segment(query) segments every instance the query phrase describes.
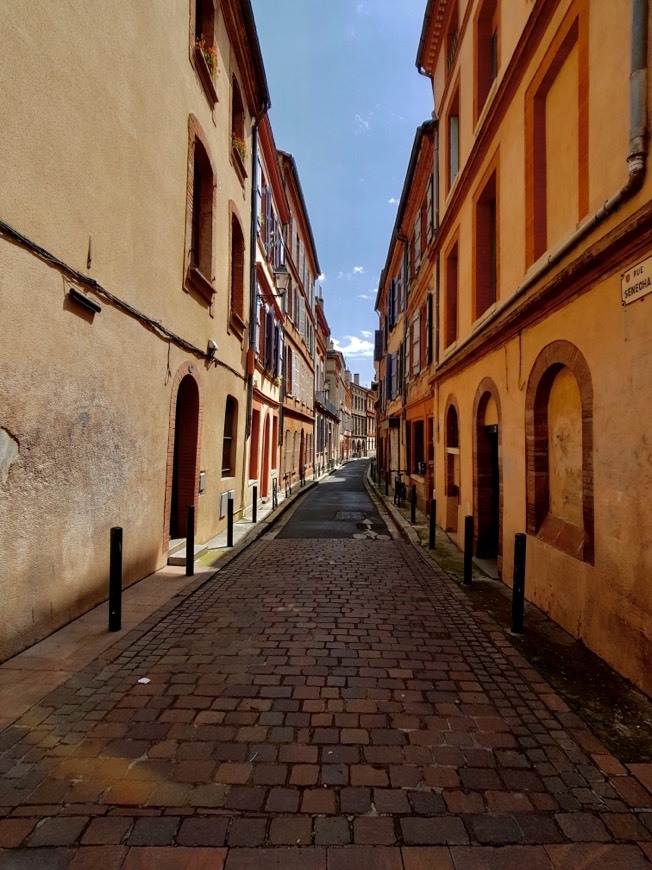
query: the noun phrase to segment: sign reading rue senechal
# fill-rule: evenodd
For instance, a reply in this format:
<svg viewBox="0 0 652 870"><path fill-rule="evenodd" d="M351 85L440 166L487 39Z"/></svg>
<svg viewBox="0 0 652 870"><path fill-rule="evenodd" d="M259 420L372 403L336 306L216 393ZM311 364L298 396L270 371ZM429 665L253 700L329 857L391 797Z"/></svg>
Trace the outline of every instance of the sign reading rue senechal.
<svg viewBox="0 0 652 870"><path fill-rule="evenodd" d="M650 257L623 273L621 280L622 304L625 305L642 298L652 291L652 257Z"/></svg>

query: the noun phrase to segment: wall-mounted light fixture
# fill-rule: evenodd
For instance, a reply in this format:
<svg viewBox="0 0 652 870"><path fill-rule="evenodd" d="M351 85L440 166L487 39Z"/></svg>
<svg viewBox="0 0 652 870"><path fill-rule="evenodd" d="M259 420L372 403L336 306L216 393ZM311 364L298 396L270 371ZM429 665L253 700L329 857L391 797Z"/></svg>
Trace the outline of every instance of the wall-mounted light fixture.
<svg viewBox="0 0 652 870"><path fill-rule="evenodd" d="M218 349L217 344L212 338L208 340L207 351L207 355L209 359L213 359Z"/></svg>
<svg viewBox="0 0 652 870"><path fill-rule="evenodd" d="M75 302L93 313L93 314L101 312L101 306L72 286L68 292L68 296Z"/></svg>

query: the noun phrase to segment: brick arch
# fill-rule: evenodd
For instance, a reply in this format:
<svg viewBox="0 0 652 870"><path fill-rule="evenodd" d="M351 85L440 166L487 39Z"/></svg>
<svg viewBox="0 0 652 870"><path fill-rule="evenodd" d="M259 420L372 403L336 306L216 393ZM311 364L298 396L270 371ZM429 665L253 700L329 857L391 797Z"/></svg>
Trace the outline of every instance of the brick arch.
<svg viewBox="0 0 652 870"><path fill-rule="evenodd" d="M450 394L445 402L444 423L444 461L445 465L444 478L444 492L446 504L444 526L447 530L457 531L457 510L461 500L460 488L455 482L455 467L458 466L458 474L460 474L461 452L460 446L461 440L459 436L460 428L460 417L458 403L454 395ZM450 453L451 449L457 451L457 459L454 453ZM453 412L455 425L453 428Z"/></svg>
<svg viewBox="0 0 652 870"><path fill-rule="evenodd" d="M496 404L498 417L497 446L497 465L498 515L495 521L497 525L497 549L496 556L500 571L503 549L502 533L503 515L503 479L501 442L502 436L502 414L500 397L498 389L492 378L486 376L478 385L473 406L473 492L475 548L478 555L483 555L483 550L486 546L483 538L488 534L492 519L488 512L495 510L493 488L497 483L492 479L494 475L492 445L485 434L483 422L488 402L492 398Z"/></svg>
<svg viewBox="0 0 652 870"><path fill-rule="evenodd" d="M184 377L190 377L194 382L197 392L196 429L194 433L196 438L196 455L194 465L194 480L198 484L200 463L200 436L202 423L203 409L202 395L199 381L197 377L197 362L192 360L186 360L178 368L171 382L166 473L166 481L164 511L163 550L165 551L169 548L171 519L175 442L175 435L177 419L177 405L179 390ZM198 486L195 484L192 499L196 511L195 522L197 522L198 492Z"/></svg>
<svg viewBox="0 0 652 870"><path fill-rule="evenodd" d="M536 535L577 558L593 563L594 553L593 437L593 390L590 369L581 351L567 340L557 340L543 348L533 365L528 382L525 409L527 534ZM548 399L555 378L564 367L572 374L578 386L581 406L582 460L582 494L583 536L579 543L572 529L560 519L556 523L554 537L544 527L549 514L548 417Z"/></svg>

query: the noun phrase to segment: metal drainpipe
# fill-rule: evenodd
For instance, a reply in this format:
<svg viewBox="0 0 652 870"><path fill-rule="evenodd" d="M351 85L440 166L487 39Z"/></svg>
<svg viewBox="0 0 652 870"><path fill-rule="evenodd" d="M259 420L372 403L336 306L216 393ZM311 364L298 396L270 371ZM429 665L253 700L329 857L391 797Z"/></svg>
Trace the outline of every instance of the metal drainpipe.
<svg viewBox="0 0 652 870"><path fill-rule="evenodd" d="M398 241L402 242L404 247L403 257L404 259L404 273L406 280L403 289L403 304L404 312L403 323L404 327L401 354L403 358L403 382L401 386L402 400L401 418L402 423L399 440L398 470L400 473L401 467L401 440L406 446L407 438L406 401L407 397L406 374L406 365L405 342L407 331L407 290L409 262L408 247L409 242L408 238L401 234L397 234ZM404 447L404 458L407 458L407 451ZM406 466L407 462L402 464Z"/></svg>
<svg viewBox="0 0 652 870"><path fill-rule="evenodd" d="M259 113L254 119L252 124L251 165L252 188L251 193L250 252L250 300L249 323L249 351L253 352L255 348L256 280L257 221L256 210L256 194L258 135L258 125L268 110L270 104L264 103ZM253 373L247 372L246 419L245 441L251 437L253 406ZM244 507L246 481L248 477L248 469L243 467L240 504Z"/></svg>
<svg viewBox="0 0 652 870"><path fill-rule="evenodd" d="M563 243L547 257L545 261L517 288L510 298L503 303L460 343L454 352L443 361L437 364L436 369L441 367L457 356L462 349L519 298L599 224L642 188L645 176L648 151L647 88L648 71L647 64L648 42L648 0L632 0L632 30L630 84L630 145L627 157L628 169L628 180L603 206Z"/></svg>

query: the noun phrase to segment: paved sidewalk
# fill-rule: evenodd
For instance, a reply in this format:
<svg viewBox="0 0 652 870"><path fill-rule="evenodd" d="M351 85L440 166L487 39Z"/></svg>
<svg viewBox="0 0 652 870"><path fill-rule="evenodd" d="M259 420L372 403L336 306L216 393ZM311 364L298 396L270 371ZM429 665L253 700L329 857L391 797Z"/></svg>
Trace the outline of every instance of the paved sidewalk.
<svg viewBox="0 0 652 870"><path fill-rule="evenodd" d="M226 531L208 541L208 552L195 562L195 573L190 577L185 576L185 567L168 565L123 590L121 632L108 632L108 602L102 603L38 643L0 665L0 732L25 713L52 691L135 628L148 629L147 618L156 613L160 619L163 605L176 606L175 596L189 593L203 584L218 570L245 549L249 543L268 532L272 523L276 522L302 495L314 486L315 482L311 481L303 488L297 488L288 496L279 492L278 507L273 509L271 500L260 504L256 524L246 517L234 523L234 547L228 548ZM185 559L185 549L177 552Z"/></svg>
<svg viewBox="0 0 652 870"><path fill-rule="evenodd" d="M652 859L652 779L650 765L623 767L608 753L488 619L472 613L463 594L408 543L391 541L260 539L189 596L169 604L65 682L0 735L0 867L257 868L419 870L423 868L640 868Z"/></svg>

